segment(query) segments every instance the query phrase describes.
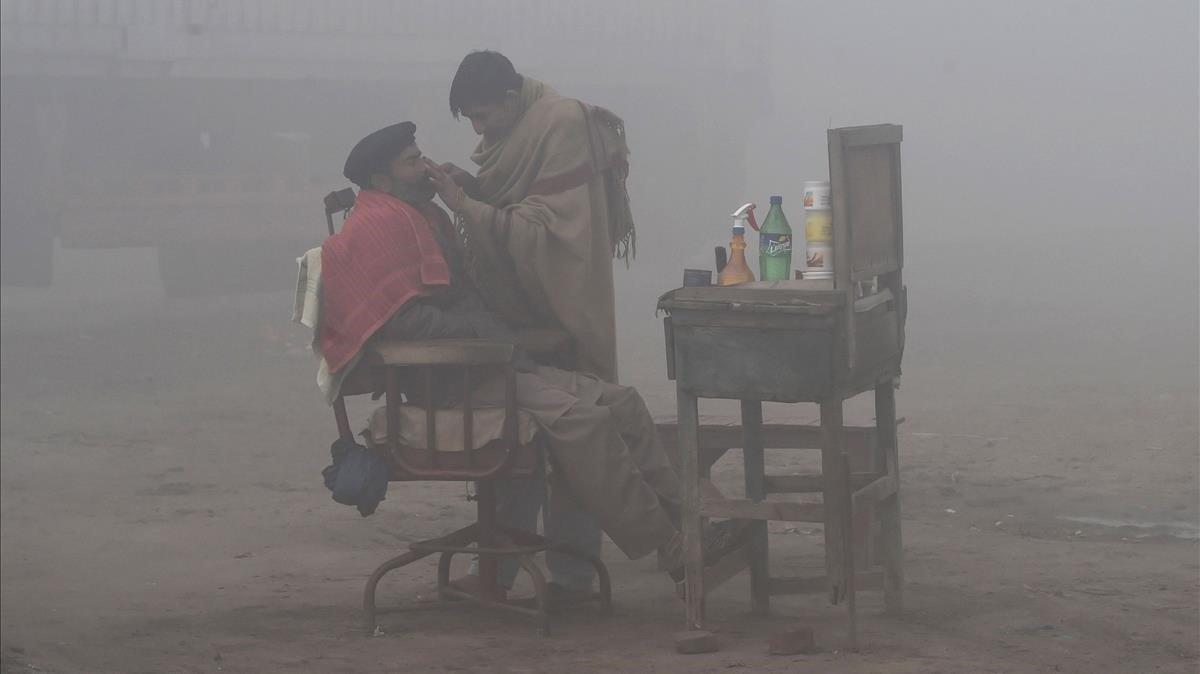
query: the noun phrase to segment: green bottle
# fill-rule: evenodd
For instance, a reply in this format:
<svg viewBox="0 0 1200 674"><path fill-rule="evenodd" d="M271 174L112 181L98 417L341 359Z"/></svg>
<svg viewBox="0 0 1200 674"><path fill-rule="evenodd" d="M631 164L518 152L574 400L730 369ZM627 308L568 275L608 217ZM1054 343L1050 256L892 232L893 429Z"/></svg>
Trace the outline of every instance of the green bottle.
<svg viewBox="0 0 1200 674"><path fill-rule="evenodd" d="M767 281L788 280L791 276L792 242L792 231L782 209L782 196L771 196L769 210L760 231L759 251L760 255L760 280Z"/></svg>

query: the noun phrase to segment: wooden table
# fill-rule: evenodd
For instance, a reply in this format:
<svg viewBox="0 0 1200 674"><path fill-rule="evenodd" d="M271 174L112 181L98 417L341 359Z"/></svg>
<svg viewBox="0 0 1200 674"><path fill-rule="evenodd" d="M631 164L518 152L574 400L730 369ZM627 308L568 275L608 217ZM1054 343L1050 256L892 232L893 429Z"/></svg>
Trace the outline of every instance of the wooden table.
<svg viewBox="0 0 1200 674"><path fill-rule="evenodd" d="M847 602L852 646L854 642L854 596L859 583L881 585L889 612L902 609L902 576L895 390L903 350L907 295L901 276L903 258L899 162L900 126L883 125L829 130L835 275L832 280L675 289L660 298L659 308L669 314L665 321L668 376L677 383L677 445L683 484L687 622L689 629L703 629L706 583L718 583L739 571L739 559L704 570L701 535L705 517L756 519L753 532L741 556L751 573L751 597L754 613L767 614L771 595L827 590L833 603ZM771 578L767 572L767 520L818 522L825 528L826 575L818 578ZM706 479L714 448L734 446L728 432L699 426L698 401L701 397L741 400L740 444L744 458L746 499L725 499ZM843 401L863 392L874 392L876 412L875 433L856 465L847 449L857 433L843 427ZM820 445L822 473L773 477L763 473L765 448L800 448ZM819 404L820 427L763 426L762 401ZM766 500L769 493L821 493L820 504ZM872 526L854 535L855 523L867 522L867 514L879 517L876 545L868 545ZM881 563L882 573L865 572L875 562ZM711 436L723 432L727 438L715 442Z"/></svg>

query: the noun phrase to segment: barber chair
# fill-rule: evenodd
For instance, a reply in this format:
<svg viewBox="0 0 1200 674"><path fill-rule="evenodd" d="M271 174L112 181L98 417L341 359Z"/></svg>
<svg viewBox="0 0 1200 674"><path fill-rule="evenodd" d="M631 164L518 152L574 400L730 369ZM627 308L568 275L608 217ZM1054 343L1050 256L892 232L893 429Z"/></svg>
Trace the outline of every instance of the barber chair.
<svg viewBox="0 0 1200 674"><path fill-rule="evenodd" d="M541 475L545 450L532 419L523 419L517 407L513 344L477 339L448 339L427 341L391 341L371 343L354 371L347 377L333 406L339 436L344 440L355 440L344 399L348 396L383 393L385 405L374 412L365 436L368 447L381 453L391 465L390 482L437 481L475 482L476 521L445 536L409 544L408 550L382 563L369 577L364 592L363 605L367 630L377 630L376 588L385 574L437 553L437 594L442 601L465 600L482 606L500 608L536 618L539 635L549 635L547 575L533 556L551 549L590 562L597 572L599 590L590 597L605 613L611 609L610 576L602 560L530 533L501 526L496 522L496 480ZM498 560L514 556L532 581L535 596L532 602L507 599L497 583ZM546 330L523 333L519 338L520 346L537 356L570 354L572 341L562 332ZM466 593L450 585L451 560L459 553L479 556L479 592ZM482 407L471 402L476 385L498 377L504 382L503 407ZM416 406L401 391L423 391L422 401L435 400L434 389L454 381L460 392L450 404ZM332 215L353 205L353 192L326 196L326 216L332 232Z"/></svg>

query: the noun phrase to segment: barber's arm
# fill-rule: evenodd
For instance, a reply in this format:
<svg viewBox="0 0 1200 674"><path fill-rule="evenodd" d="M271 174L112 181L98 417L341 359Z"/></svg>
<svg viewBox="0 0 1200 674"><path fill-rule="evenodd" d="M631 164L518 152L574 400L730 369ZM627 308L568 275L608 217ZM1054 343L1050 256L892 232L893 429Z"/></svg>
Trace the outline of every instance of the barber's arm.
<svg viewBox="0 0 1200 674"><path fill-rule="evenodd" d="M452 163L443 163L438 166L453 182L463 188L466 194L473 198L477 196L478 182L475 176L463 169Z"/></svg>
<svg viewBox="0 0 1200 674"><path fill-rule="evenodd" d="M442 200L449 209L464 218L474 229L488 230L502 241L506 241L515 234L523 240L540 238L558 220L570 220L576 216L573 211L587 204L586 199L581 200L570 190L552 195L535 195L503 208L497 208L471 197L447 174L434 165L430 170L431 178ZM574 189L587 189L581 186Z"/></svg>
<svg viewBox="0 0 1200 674"><path fill-rule="evenodd" d="M559 223L570 222L578 215L576 211L589 206L584 183L553 190L548 194L530 195L516 203L498 208L478 200L474 180L466 181L465 171L451 165L438 165L427 161L428 173L445 205L479 230L487 229L503 241L531 241L544 236ZM548 148L555 148L539 164L539 177L557 176L561 179L578 168L579 159L591 155L587 117L580 106L569 104L552 118L542 131L541 142Z"/></svg>

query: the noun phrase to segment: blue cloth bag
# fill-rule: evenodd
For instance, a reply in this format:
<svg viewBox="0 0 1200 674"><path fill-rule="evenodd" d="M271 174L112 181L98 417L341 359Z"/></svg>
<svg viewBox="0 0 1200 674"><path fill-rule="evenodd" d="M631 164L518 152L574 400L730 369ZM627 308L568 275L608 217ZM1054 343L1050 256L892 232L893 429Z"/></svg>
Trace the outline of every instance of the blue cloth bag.
<svg viewBox="0 0 1200 674"><path fill-rule="evenodd" d="M385 497L391 470L387 462L380 453L353 441L340 438L331 445L332 463L322 471L325 486L331 491L333 500L341 504L355 506L363 517L373 514L379 504Z"/></svg>

